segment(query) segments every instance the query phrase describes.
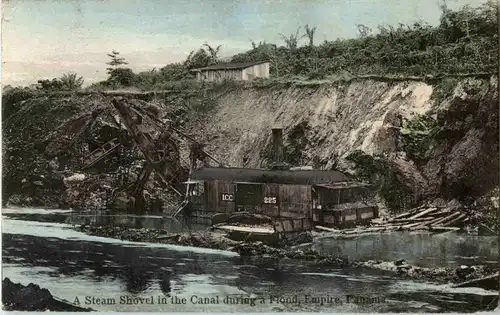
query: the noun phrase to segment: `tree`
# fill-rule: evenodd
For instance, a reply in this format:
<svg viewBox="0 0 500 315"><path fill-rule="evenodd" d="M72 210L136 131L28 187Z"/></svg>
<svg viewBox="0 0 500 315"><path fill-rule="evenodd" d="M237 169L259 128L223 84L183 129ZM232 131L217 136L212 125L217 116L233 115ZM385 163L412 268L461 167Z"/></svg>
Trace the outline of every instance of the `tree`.
<svg viewBox="0 0 500 315"><path fill-rule="evenodd" d="M56 78L55 78L51 80L46 79L37 81L36 89L38 90L47 91L55 91L62 90L62 84L60 80Z"/></svg>
<svg viewBox="0 0 500 315"><path fill-rule="evenodd" d="M206 43L204 43L204 45L208 50L208 51L210 58L209 65L218 63L219 59L218 55L221 47L221 45L220 45L215 48Z"/></svg>
<svg viewBox="0 0 500 315"><path fill-rule="evenodd" d="M304 35L299 35L299 34L301 27L298 27L295 33L296 34L290 34L289 37L286 36L282 34L280 34L281 37L285 43L288 49L293 50L295 50L298 46L298 41L304 37Z"/></svg>
<svg viewBox="0 0 500 315"><path fill-rule="evenodd" d="M111 61L105 64L112 66L110 67L108 67L107 70L108 74L112 74L110 73L115 69L120 68L121 65L125 65L129 63L127 62L126 62L125 58L119 57L120 53L114 50L111 50L113 51L109 54L107 54L111 59Z"/></svg>
<svg viewBox="0 0 500 315"><path fill-rule="evenodd" d="M314 46L314 37L316 29L316 27L312 27L312 28L307 24L306 23L305 28L306 34L304 34L308 37L309 41L309 46L312 47Z"/></svg>
<svg viewBox="0 0 500 315"><path fill-rule="evenodd" d="M169 64L164 67L160 69L160 73L164 81L173 81L185 79L190 77L190 74L186 66L180 63L172 63L174 64Z"/></svg>
<svg viewBox="0 0 500 315"><path fill-rule="evenodd" d="M76 73L68 73L63 75L60 80L61 81L62 89L65 90L72 91L77 90L81 88L84 82L84 78L82 76L78 77Z"/></svg>
<svg viewBox="0 0 500 315"><path fill-rule="evenodd" d="M203 49L201 48L197 51L192 51L187 58L184 64L185 65L187 69L193 69L205 67L209 65L210 63L211 58L207 52Z"/></svg>
<svg viewBox="0 0 500 315"><path fill-rule="evenodd" d="M366 26L362 24L357 24L356 26L358 30L360 37L364 38L365 37L369 36L371 34L372 30L371 28Z"/></svg>
<svg viewBox="0 0 500 315"><path fill-rule="evenodd" d="M128 87L133 85L135 81L135 77L136 77L133 71L129 68L115 68L110 71L109 74L108 82L112 83L114 88L116 85Z"/></svg>

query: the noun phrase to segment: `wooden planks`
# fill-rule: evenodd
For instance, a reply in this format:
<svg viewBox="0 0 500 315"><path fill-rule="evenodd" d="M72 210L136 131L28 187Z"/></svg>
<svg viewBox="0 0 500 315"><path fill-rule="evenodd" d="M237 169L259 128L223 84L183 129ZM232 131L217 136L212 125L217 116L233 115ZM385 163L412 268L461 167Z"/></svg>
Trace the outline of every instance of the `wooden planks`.
<svg viewBox="0 0 500 315"><path fill-rule="evenodd" d="M453 210L449 208L432 207L428 208L420 207L396 216L384 223L377 224L374 226L396 227L402 230L416 231L417 230L438 230L441 228L445 228L461 226L468 218L468 215L462 210Z"/></svg>

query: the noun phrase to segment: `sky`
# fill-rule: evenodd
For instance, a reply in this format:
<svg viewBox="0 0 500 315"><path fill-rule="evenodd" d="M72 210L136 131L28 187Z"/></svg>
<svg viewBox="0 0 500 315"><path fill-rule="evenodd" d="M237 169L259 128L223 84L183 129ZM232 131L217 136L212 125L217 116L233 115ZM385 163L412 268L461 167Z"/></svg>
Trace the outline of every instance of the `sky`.
<svg viewBox="0 0 500 315"><path fill-rule="evenodd" d="M129 66L136 72L160 68L168 63L184 61L190 52L197 49L205 42L213 46L222 45L221 56L225 57L251 49L251 41L282 44L280 33L287 35L295 32L298 27L307 24L317 27L315 42L358 36L356 24L363 24L374 29L382 24L412 23L418 21L425 21L432 25L438 24L440 13L439 4L444 0L192 0L2 0L2 85L29 85L40 79L59 77L68 72L75 72L84 77L87 84L106 78L107 53L116 50L129 62ZM458 8L467 4L476 6L485 0L445 0L449 8Z"/></svg>

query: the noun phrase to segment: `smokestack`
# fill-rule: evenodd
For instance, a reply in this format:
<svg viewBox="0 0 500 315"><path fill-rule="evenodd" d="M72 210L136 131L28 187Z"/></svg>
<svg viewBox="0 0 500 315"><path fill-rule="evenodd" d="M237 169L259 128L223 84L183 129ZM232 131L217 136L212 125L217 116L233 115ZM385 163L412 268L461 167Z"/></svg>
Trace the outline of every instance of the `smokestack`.
<svg viewBox="0 0 500 315"><path fill-rule="evenodd" d="M283 161L283 131L281 127L274 127L276 128L272 128L272 136L274 155L274 163L282 163Z"/></svg>

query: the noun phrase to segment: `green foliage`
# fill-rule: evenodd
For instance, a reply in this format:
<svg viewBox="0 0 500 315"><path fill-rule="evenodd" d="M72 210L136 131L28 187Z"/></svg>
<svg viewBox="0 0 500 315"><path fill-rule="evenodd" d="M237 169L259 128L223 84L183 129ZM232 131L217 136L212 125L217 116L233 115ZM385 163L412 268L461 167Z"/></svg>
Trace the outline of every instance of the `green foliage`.
<svg viewBox="0 0 500 315"><path fill-rule="evenodd" d="M308 123L304 121L292 127L288 133L287 140L288 144L284 148L284 161L291 165L301 165L303 161L303 153L308 143L307 134L310 129Z"/></svg>
<svg viewBox="0 0 500 315"><path fill-rule="evenodd" d="M167 65L166 66L160 69L160 73L163 80L164 81L174 81L186 79L190 79L194 78L193 74L190 73L188 69L184 64L178 63L175 63Z"/></svg>
<svg viewBox="0 0 500 315"><path fill-rule="evenodd" d="M430 146L438 131L439 130L437 122L433 117L426 115L419 115L412 119L405 121L401 129L402 139L404 150L411 159L419 161L427 159Z"/></svg>
<svg viewBox="0 0 500 315"><path fill-rule="evenodd" d="M446 98L452 96L457 85L459 80L456 78L445 78L441 80L440 80L433 85L433 91L431 97L435 102L439 103Z"/></svg>
<svg viewBox="0 0 500 315"><path fill-rule="evenodd" d="M226 90L234 89L240 87L241 87L241 82L239 82L236 80L229 78L224 78L223 80L214 82L207 85L217 91L218 90Z"/></svg>
<svg viewBox="0 0 500 315"><path fill-rule="evenodd" d="M300 75L315 78L320 78L343 71L347 71L356 76L372 74L381 74L430 75L485 72L496 73L498 68L498 30L496 14L497 4L491 0L477 8L465 7L454 12L443 6L440 24L436 27L420 22L408 25L389 26L385 25L379 26L376 33L364 25L357 25L360 34L360 38L330 41L326 41L317 46L311 45L311 37L308 46L300 47L298 43L302 36L297 32L288 36L280 35L285 43L285 48L266 43L252 44L252 50L233 57L232 62L271 60L271 76L278 77L289 75ZM314 36L314 28L306 27L306 36Z"/></svg>
<svg viewBox="0 0 500 315"><path fill-rule="evenodd" d="M13 88L9 86L7 86L2 89L2 120L6 120L13 114L21 108L22 102L34 97L39 93L35 90L31 88L25 87L17 87Z"/></svg>
<svg viewBox="0 0 500 315"><path fill-rule="evenodd" d="M311 27L307 24L305 25L305 29L306 35L309 41L309 46L313 47L314 45L314 36L316 31L316 27Z"/></svg>
<svg viewBox="0 0 500 315"><path fill-rule="evenodd" d="M83 77L78 77L76 73L68 73L63 75L60 80L62 84L62 89L68 91L72 91L81 89L82 85L83 85L84 81Z"/></svg>
<svg viewBox="0 0 500 315"><path fill-rule="evenodd" d="M215 48L206 43L197 51L192 51L189 55L184 63L185 67L190 70L192 69L201 68L218 63L219 62L219 58L218 54L221 47L220 45ZM205 47L206 49L202 48Z"/></svg>
<svg viewBox="0 0 500 315"><path fill-rule="evenodd" d="M120 53L114 50L109 54L106 55L112 59L107 63L106 64L112 67L107 68L107 72L110 76L114 69L119 68L123 65L129 64L125 61L125 59L121 57L119 57Z"/></svg>
<svg viewBox="0 0 500 315"><path fill-rule="evenodd" d="M300 26L296 31L296 32L289 35L288 37L282 34L280 34L280 35L282 39L285 43L287 48L290 50L295 50L298 46L299 41L306 35L300 35ZM314 30L312 33L312 36L314 36Z"/></svg>
<svg viewBox="0 0 500 315"><path fill-rule="evenodd" d="M198 81L194 79L185 79L183 80L163 81L156 84L153 88L155 90L178 90L182 91L189 90L199 90L203 87L203 82Z"/></svg>
<svg viewBox="0 0 500 315"><path fill-rule="evenodd" d="M388 208L394 212L413 207L415 204L415 200L412 193L404 184L400 182L396 174L390 164L384 156L378 155L372 156L367 154L362 151L354 151L345 158L354 164L355 175L359 180L366 181L374 185L380 195L385 201Z"/></svg>
<svg viewBox="0 0 500 315"><path fill-rule="evenodd" d="M212 97L205 97L201 98L191 99L188 103L188 110L193 113L199 115L205 115L213 111L216 107L218 103L216 99Z"/></svg>
<svg viewBox="0 0 500 315"><path fill-rule="evenodd" d="M55 78L51 80L46 79L44 80L38 80L36 87L37 89L45 92L68 91L76 91L81 89L84 82L84 78L74 73L68 73L59 78Z"/></svg>
<svg viewBox="0 0 500 315"><path fill-rule="evenodd" d="M51 80L46 79L42 80L39 80L38 79L36 88L39 90L44 91L60 91L62 88L62 83L59 79L55 78Z"/></svg>
<svg viewBox="0 0 500 315"><path fill-rule="evenodd" d="M133 71L129 68L114 68L116 69L112 69L109 73L108 83L114 88L123 87L128 87L132 86L135 82L135 75Z"/></svg>

